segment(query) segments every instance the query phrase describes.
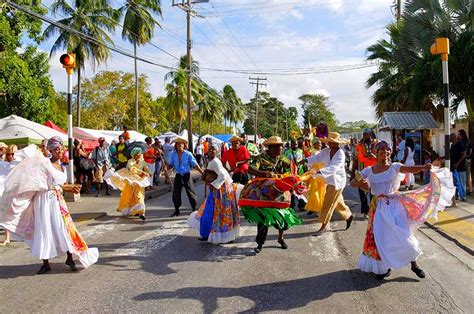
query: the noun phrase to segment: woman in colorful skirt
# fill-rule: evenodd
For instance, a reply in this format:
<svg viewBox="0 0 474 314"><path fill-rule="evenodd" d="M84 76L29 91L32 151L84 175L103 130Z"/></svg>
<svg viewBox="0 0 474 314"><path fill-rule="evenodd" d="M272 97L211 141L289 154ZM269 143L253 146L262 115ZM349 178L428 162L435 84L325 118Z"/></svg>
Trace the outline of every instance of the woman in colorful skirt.
<svg viewBox="0 0 474 314"><path fill-rule="evenodd" d="M51 159L40 156L33 156L25 159L9 173L6 179L8 183L0 203L0 211L3 215L0 225L11 232L15 236L23 240L30 246L32 255L43 260L43 265L37 273L43 274L51 270L49 259L67 254L66 264L73 272L78 270L72 257L77 257L82 265L86 268L98 260L98 248L89 248L75 227L62 194L63 191L80 193L80 185L65 185L67 178L67 174L60 161L62 149L62 140L58 137L52 137L47 144L47 148L51 154Z"/></svg>
<svg viewBox="0 0 474 314"><path fill-rule="evenodd" d="M411 270L420 278L425 278L425 273L418 265L416 260L422 253L417 240L414 235L414 231L429 217L436 217L438 211L444 210L451 202L455 189L452 182L452 176L447 168L434 168L430 165L414 166L404 166L402 163L390 163L391 148L388 143L382 141L375 146L377 157L377 164L362 171L359 178L352 181L350 185L366 190L370 187L372 193L376 198L369 212L369 220L363 250L358 263L358 268L365 272L375 273L377 279L382 279L390 275L392 268L399 269L411 263ZM409 192L399 193L400 184L406 173L418 173L426 169L431 169L431 183Z"/></svg>
<svg viewBox="0 0 474 314"><path fill-rule="evenodd" d="M131 150L130 154L132 158L128 161L125 168L123 168L116 172L110 170L104 177L108 184L122 191L118 206L117 211L121 212L123 216L138 216L141 220L146 220L145 215L145 188L150 185L150 179L149 181L150 172L145 161L144 161L141 148L136 147Z"/></svg>
<svg viewBox="0 0 474 314"><path fill-rule="evenodd" d="M209 185L209 194L199 210L191 213L188 219L188 225L200 233L199 241L207 241L214 244L227 243L235 240L239 233L240 220L237 202L236 189L231 177L225 169L217 156L217 146L210 146L208 153L209 163L205 175L206 184Z"/></svg>

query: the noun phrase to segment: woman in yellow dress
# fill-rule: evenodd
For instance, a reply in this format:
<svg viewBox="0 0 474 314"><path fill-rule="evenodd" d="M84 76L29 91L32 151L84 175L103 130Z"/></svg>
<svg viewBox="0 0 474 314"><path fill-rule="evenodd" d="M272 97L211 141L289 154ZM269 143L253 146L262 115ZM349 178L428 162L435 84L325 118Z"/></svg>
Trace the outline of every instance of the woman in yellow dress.
<svg viewBox="0 0 474 314"><path fill-rule="evenodd" d="M116 172L110 171L110 173L104 177L109 184L122 191L118 206L117 211L121 212L123 216L139 216L140 219L145 220L145 202L144 198L145 194L145 187L149 186L149 181L148 179L150 172L143 158L142 148L136 147L132 149L130 154L132 158L127 163L126 167Z"/></svg>
<svg viewBox="0 0 474 314"><path fill-rule="evenodd" d="M324 179L317 177L310 176L307 180L308 185L307 200L308 200L305 209L309 215L320 212L322 206L324 201L324 196L326 188L326 184ZM313 147L312 156L317 155L320 151L322 147L322 143L316 138L313 142ZM322 163L314 163L309 170L312 170L311 173L315 173L325 165Z"/></svg>

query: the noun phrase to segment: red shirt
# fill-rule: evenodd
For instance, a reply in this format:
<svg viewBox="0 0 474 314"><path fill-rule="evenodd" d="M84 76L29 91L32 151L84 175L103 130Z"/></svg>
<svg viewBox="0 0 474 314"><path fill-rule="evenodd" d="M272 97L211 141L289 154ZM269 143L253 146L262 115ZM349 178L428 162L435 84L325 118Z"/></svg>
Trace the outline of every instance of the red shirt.
<svg viewBox="0 0 474 314"><path fill-rule="evenodd" d="M233 148L226 151L223 155L221 159L222 163L226 169L228 168L226 164L227 162L230 166L231 170L235 172L245 173L248 171L249 165L248 161L250 160L250 154L246 147L242 145L238 150L236 154ZM245 161L244 163L240 163L237 167L236 163L240 161Z"/></svg>
<svg viewBox="0 0 474 314"><path fill-rule="evenodd" d="M149 148L143 155L145 162L150 164L155 163L156 159L156 152L154 148L153 147L149 147Z"/></svg>

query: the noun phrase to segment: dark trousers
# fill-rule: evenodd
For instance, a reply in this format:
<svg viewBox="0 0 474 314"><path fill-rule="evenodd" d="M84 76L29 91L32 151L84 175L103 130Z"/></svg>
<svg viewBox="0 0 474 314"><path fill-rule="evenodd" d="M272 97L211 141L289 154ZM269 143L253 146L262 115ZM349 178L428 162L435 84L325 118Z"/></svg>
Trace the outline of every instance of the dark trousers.
<svg viewBox="0 0 474 314"><path fill-rule="evenodd" d="M196 210L197 198L194 188L192 178L190 172L182 175L177 173L174 180L172 200L173 200L175 211L179 211L179 209L182 203L181 198L181 192L183 187L185 188L187 196L191 205L192 211Z"/></svg>
<svg viewBox="0 0 474 314"><path fill-rule="evenodd" d="M257 232L256 241L257 245L262 246L263 246L266 240L268 232L268 227L263 224L259 223L257 226Z"/></svg>
<svg viewBox="0 0 474 314"><path fill-rule="evenodd" d="M235 173L232 177L233 182L236 183L242 184L244 185L248 183L249 179L248 175L247 173L243 173L237 172L239 173Z"/></svg>
<svg viewBox="0 0 474 314"><path fill-rule="evenodd" d="M368 214L370 205L370 201L372 197L373 196L369 193L359 188L358 190L361 203L361 213L364 214Z"/></svg>

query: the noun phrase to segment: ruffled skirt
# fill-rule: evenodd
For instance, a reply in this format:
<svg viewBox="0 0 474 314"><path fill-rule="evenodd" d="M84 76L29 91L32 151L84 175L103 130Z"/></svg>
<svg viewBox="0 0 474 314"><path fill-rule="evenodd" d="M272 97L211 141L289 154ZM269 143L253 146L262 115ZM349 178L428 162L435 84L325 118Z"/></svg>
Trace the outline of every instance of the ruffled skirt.
<svg viewBox="0 0 474 314"><path fill-rule="evenodd" d="M199 210L190 214L187 221L189 226L199 232L202 238L208 238L208 242L216 244L223 243L227 243L234 240L239 235L240 219L239 211L237 203L236 190L237 185L229 184L223 184L220 189L210 188L206 200L201 206Z"/></svg>
<svg viewBox="0 0 474 314"><path fill-rule="evenodd" d="M258 224L262 224L268 227L272 226L278 229L286 230L294 226L303 224L303 220L299 216L292 208L265 208L245 206L241 206L241 211L247 221Z"/></svg>
<svg viewBox="0 0 474 314"><path fill-rule="evenodd" d="M378 274L385 274L390 268L399 269L416 260L422 253L417 240L414 235L414 231L430 217L436 217L438 212L449 206L455 191L448 168L432 169L430 184L421 187L413 191L387 196L380 196L373 200L369 213L369 219L363 251L359 259L357 267L363 271Z"/></svg>

